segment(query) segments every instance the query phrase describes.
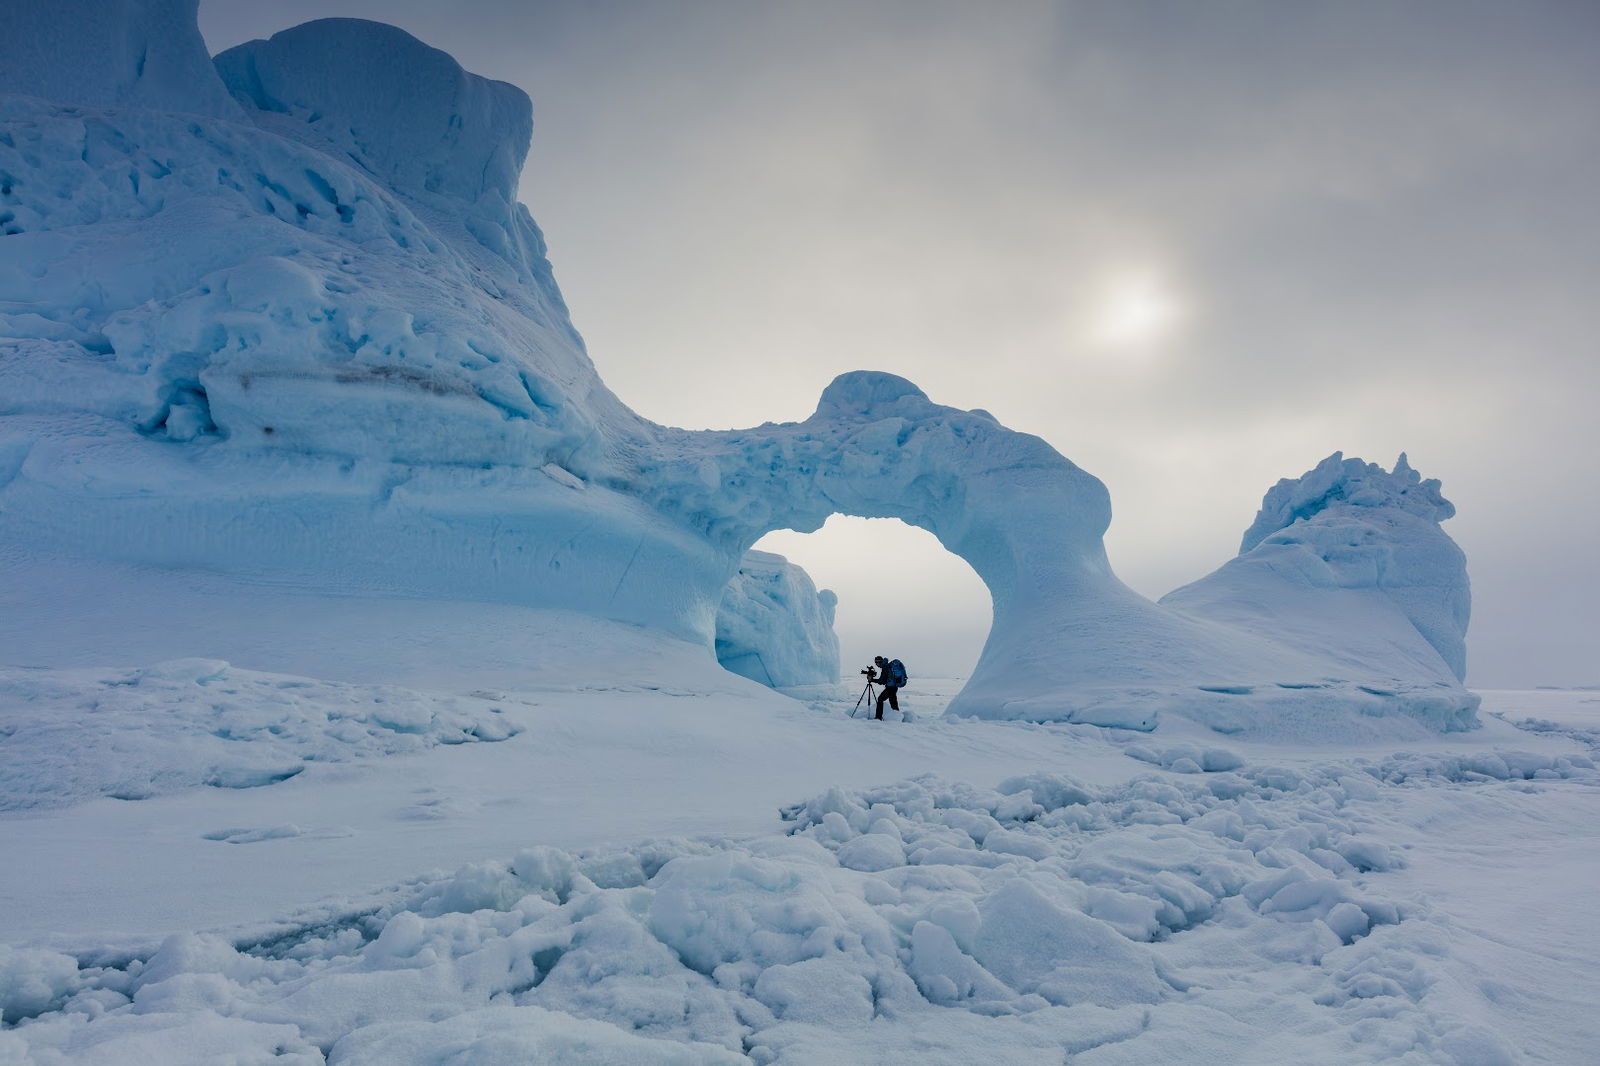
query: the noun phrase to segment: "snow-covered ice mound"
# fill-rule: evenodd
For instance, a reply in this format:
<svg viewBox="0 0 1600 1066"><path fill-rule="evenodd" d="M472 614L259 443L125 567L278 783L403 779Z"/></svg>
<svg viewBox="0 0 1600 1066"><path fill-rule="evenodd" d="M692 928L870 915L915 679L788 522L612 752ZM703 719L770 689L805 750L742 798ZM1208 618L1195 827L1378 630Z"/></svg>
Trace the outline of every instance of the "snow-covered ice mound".
<svg viewBox="0 0 1600 1066"><path fill-rule="evenodd" d="M222 661L194 659L169 662L142 669L65 671L0 669L0 810L64 806L99 796L134 800L196 787L246 788L270 785L297 775L309 763L418 752L437 745L504 740L520 732L489 699L422 694L398 686L345 684L239 670Z"/></svg>
<svg viewBox="0 0 1600 1066"><path fill-rule="evenodd" d="M1459 680L1465 678L1465 637L1470 611L1470 594L1464 554L1438 525L1456 513L1435 479L1423 480L1402 454L1392 471L1335 453L1299 479L1283 479L1268 492L1254 522L1244 535L1239 555L1210 576L1163 597L1163 605L1221 620L1316 654L1336 656L1351 669L1372 671L1380 664L1391 664L1398 677L1433 676Z"/></svg>
<svg viewBox="0 0 1600 1066"><path fill-rule="evenodd" d="M392 27L350 19L319 20L206 58L189 0L122 0L87 34L82 3L28 6L0 38L0 406L0 582L44 589L84 562L189 570L325 595L469 601L586 612L716 648L719 616L747 549L773 528L817 529L831 513L897 518L926 529L976 570L994 596L991 637L954 714L1154 728L1163 713L1183 714L1226 731L1333 729L1352 716L1404 715L1444 730L1471 727L1476 700L1461 687L1467 582L1460 554L1437 526L1450 512L1433 482L1338 457L1272 493L1239 559L1156 606L1114 576L1102 547L1111 509L1105 486L1038 438L1008 430L987 413L936 404L904 378L864 371L840 376L807 421L720 433L673 430L638 417L604 386L569 320L537 227L514 193L532 129L531 104L519 88L466 73L451 57ZM191 655L205 628L174 616L166 656ZM742 664L757 644L732 615L723 633ZM798 594L783 625L811 633L821 621ZM130 622L106 609L83 623L113 634ZM93 77L63 78L61 55Z"/></svg>

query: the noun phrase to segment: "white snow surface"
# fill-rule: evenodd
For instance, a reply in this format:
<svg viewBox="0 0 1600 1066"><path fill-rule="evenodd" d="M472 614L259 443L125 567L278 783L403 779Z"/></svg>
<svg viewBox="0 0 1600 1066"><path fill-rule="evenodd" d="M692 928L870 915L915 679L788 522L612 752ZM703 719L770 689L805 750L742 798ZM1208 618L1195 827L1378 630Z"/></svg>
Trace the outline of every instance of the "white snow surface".
<svg viewBox="0 0 1600 1066"><path fill-rule="evenodd" d="M838 597L830 589L818 592L807 573L778 554L751 550L744 554L738 573L725 592L717 615L716 658L728 670L773 688L792 689L835 685L840 675L839 642L833 628Z"/></svg>
<svg viewBox="0 0 1600 1066"><path fill-rule="evenodd" d="M0 556L21 585L53 581L63 561L186 570L316 594L475 602L572 611L649 627L714 650L718 612L746 550L772 528L815 529L832 513L897 518L929 530L987 582L996 612L988 645L954 710L986 718L1075 721L1149 730L1172 714L1232 732L1360 729L1373 716L1394 716L1444 731L1473 727L1476 699L1460 685L1467 604L1464 560L1438 525L1451 508L1403 462L1393 473L1339 455L1270 494L1242 556L1158 606L1133 593L1112 573L1102 545L1111 505L1104 485L1037 438L1007 430L989 414L936 404L901 377L860 371L836 379L805 422L714 432L679 431L641 420L603 385L568 317L537 227L513 194L533 123L522 91L463 71L453 59L392 27L349 19L321 19L207 59L186 3L127 1L85 34L82 4L38 5L7 36L0 128ZM158 659L198 655L189 633L175 632ZM113 634L131 621L102 609L90 624Z"/></svg>
<svg viewBox="0 0 1600 1066"><path fill-rule="evenodd" d="M1600 992L1594 919L1581 886L1594 880L1600 694L1491 694L1484 729L1450 735L1376 718L1369 734L1234 738L1175 719L1160 733L942 717L960 682L921 677L902 696L909 723L849 718L854 685L806 704L716 668L699 645L583 615L466 603L329 598L264 586L230 605L225 581L100 567L25 598L9 583L0 618L35 620L41 657L0 680L0 941L0 1048L20 1063L189 1062L767 1062L792 1063L1204 1061L1342 1063L1578 1062L1598 1035L1579 1005ZM205 653L249 658L271 674L203 660L120 668L170 640L169 615L216 631ZM102 600L141 605L143 624L100 644L72 628ZM504 727L504 741L450 744L485 722ZM223 781L225 767L277 772Z"/></svg>
<svg viewBox="0 0 1600 1066"><path fill-rule="evenodd" d="M130 801L201 785L251 789L289 779L313 763L423 750L434 745L504 740L518 732L492 700L427 696L398 686L361 686L237 670L220 660L188 659L135 670L56 671L0 669L0 724L7 754L0 766L0 810L65 805L102 795Z"/></svg>
<svg viewBox="0 0 1600 1066"><path fill-rule="evenodd" d="M939 705L959 684L925 680L915 724L849 719L849 690L807 706L683 656L670 690L616 667L634 634L589 626L564 653L612 662L606 677L552 684L535 672L493 694L408 693L437 711L474 705L510 728L504 742L353 750L278 782L239 790L168 772L212 757L188 746L189 716L148 715L143 733L119 745L156 787L145 800L71 797L71 805L0 812L0 892L9 922L0 956L0 1048L21 1063L284 1061L309 1063L587 1062L895 1063L1044 1062L1577 1063L1598 1034L1581 1004L1600 991L1594 917L1579 887L1593 877L1600 776L1578 730L1595 694L1495 694L1485 729L1446 738L1423 731L1407 744L1293 746L1192 731L1159 750L1139 732L939 717ZM107 690L105 673L38 669L8 673L1 723L77 714ZM171 687L235 687L216 719L270 721L290 680L191 661L137 673Z"/></svg>

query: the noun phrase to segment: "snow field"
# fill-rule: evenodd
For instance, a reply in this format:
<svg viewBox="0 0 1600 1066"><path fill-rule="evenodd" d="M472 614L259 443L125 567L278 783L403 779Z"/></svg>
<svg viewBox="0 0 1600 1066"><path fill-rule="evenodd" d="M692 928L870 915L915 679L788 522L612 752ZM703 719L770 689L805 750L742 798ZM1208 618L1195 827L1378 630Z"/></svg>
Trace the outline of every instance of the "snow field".
<svg viewBox="0 0 1600 1066"><path fill-rule="evenodd" d="M422 751L435 745L504 740L522 731L490 700L426 694L395 686L355 685L240 670L218 660L188 659L132 670L0 670L0 810L65 806L98 796L135 800L201 786L235 789L267 786L297 776L307 764Z"/></svg>
<svg viewBox="0 0 1600 1066"><path fill-rule="evenodd" d="M831 789L787 810L789 834L741 840L657 841L633 847L573 852L542 846L415 885L379 907L236 943L215 935L176 934L148 957L74 957L42 949L0 948L1 1054L42 1065L120 1061L204 1062L222 1046L241 1063L417 1064L527 1062L971 1063L975 1046L1004 1063L1193 1061L1486 1064L1523 1061L1504 1039L1448 1009L1450 929L1426 902L1396 897L1385 876L1406 862L1385 840L1385 810L1404 792L1468 787L1537 789L1600 782L1590 758L1526 754L1484 759L1406 754L1306 768L1251 766L1200 775L1153 775L1101 787L1059 774L1031 773L987 790L930 776L866 790Z"/></svg>

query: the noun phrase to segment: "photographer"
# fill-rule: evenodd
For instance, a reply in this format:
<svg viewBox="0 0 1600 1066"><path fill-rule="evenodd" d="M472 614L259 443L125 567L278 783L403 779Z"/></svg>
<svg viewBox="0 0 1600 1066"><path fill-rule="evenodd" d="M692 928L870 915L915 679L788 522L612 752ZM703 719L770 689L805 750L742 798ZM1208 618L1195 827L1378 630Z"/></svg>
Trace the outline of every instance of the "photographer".
<svg viewBox="0 0 1600 1066"><path fill-rule="evenodd" d="M884 702L888 702L890 707L898 713L899 709L897 696L899 689L906 684L907 676L904 666L898 659L888 660L880 654L874 658L875 670L866 671L869 682L875 681L883 687L877 697L875 720L883 720Z"/></svg>

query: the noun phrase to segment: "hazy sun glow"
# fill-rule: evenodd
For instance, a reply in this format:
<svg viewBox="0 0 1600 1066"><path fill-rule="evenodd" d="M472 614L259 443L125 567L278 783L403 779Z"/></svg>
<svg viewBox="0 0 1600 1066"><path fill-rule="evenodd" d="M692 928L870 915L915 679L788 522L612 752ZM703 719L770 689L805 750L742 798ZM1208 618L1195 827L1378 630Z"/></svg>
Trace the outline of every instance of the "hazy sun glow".
<svg viewBox="0 0 1600 1066"><path fill-rule="evenodd" d="M1184 308L1168 283L1155 271L1125 271L1110 275L1096 293L1090 305L1086 332L1088 340L1097 347L1119 351L1147 347L1169 336L1182 319Z"/></svg>

